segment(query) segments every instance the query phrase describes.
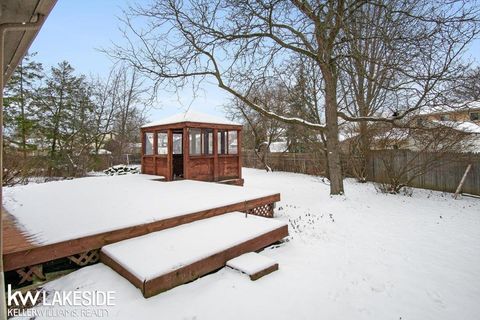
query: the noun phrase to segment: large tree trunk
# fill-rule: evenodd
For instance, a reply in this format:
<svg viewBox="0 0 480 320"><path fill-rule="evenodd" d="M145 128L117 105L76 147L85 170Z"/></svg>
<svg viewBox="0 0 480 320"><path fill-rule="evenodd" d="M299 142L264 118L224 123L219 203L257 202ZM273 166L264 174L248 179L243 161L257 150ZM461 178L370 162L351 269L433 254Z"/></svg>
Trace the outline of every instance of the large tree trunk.
<svg viewBox="0 0 480 320"><path fill-rule="evenodd" d="M357 179L362 182L366 182L367 165L370 153L370 140L367 123L362 121L359 125L360 130L359 132L360 144L359 148L360 152L359 157L359 161L357 171Z"/></svg>
<svg viewBox="0 0 480 320"><path fill-rule="evenodd" d="M326 137L327 162L330 184L330 194L335 195L344 194L343 178L340 155L338 135L339 132L338 125L336 91L334 76L331 76L330 81L325 80L325 97Z"/></svg>
<svg viewBox="0 0 480 320"><path fill-rule="evenodd" d="M331 115L327 117L328 128L326 133L327 137L326 143L327 155L327 160L329 177L330 183L330 194L334 195L343 194L344 192L343 182L343 178L340 155L338 139L338 125L336 117L336 111L334 108L333 112L329 112L330 107L327 107L327 113L335 113L335 119L328 119Z"/></svg>

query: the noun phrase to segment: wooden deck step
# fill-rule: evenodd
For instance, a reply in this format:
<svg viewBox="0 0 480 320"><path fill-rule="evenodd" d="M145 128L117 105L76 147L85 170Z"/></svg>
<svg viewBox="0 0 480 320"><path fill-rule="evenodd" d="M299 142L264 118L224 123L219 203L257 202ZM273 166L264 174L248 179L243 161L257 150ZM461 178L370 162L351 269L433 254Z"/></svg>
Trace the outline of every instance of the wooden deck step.
<svg viewBox="0 0 480 320"><path fill-rule="evenodd" d="M245 253L259 250L288 236L288 227L286 223L273 219L250 215L239 212L234 212L194 222L105 246L102 249L100 255L101 261L119 273L142 291L144 297L149 297L177 286L191 281L225 266L226 262Z"/></svg>
<svg viewBox="0 0 480 320"><path fill-rule="evenodd" d="M278 263L272 259L259 254L254 252L249 252L228 261L226 265L229 267L237 270L248 275L253 281L258 279L277 270L278 270Z"/></svg>

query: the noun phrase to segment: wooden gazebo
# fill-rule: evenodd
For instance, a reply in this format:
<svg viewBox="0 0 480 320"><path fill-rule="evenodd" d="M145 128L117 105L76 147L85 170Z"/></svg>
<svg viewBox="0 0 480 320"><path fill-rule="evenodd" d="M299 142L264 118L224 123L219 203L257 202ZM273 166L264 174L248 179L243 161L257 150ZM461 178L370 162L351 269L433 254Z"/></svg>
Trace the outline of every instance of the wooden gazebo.
<svg viewBox="0 0 480 320"><path fill-rule="evenodd" d="M141 128L142 140L142 173L147 174L163 176L166 181L170 181L178 179L188 179L205 181L220 182L239 185L243 185L241 169L241 143L242 125L230 121L219 117L188 111L188 112L175 115L165 119L145 125Z"/></svg>

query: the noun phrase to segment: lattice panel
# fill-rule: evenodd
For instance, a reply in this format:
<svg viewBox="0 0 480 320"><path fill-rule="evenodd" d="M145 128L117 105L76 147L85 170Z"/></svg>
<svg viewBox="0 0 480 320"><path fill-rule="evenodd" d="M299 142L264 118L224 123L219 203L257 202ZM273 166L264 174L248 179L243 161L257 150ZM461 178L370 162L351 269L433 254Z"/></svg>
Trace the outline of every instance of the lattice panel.
<svg viewBox="0 0 480 320"><path fill-rule="evenodd" d="M260 206L247 210L247 213L250 214L257 215L259 216L272 218L274 215L274 210L275 204L273 203L269 204L268 204Z"/></svg>
<svg viewBox="0 0 480 320"><path fill-rule="evenodd" d="M39 265L30 266L18 269L16 271L19 275L21 278L19 284L21 284L25 282L29 282L34 280L34 276L40 280L45 280L45 277L43 273L42 266L41 264Z"/></svg>
<svg viewBox="0 0 480 320"><path fill-rule="evenodd" d="M74 255L68 257L70 260L79 266L84 266L86 265L95 263L99 261L99 250L92 250L90 251L89 251Z"/></svg>

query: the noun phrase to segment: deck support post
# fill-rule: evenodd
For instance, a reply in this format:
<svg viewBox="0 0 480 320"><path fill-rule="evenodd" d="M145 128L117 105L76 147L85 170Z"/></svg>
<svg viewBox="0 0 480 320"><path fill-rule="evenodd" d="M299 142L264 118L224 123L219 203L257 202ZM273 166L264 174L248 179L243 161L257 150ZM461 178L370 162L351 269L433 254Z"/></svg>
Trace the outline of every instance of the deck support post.
<svg viewBox="0 0 480 320"><path fill-rule="evenodd" d="M167 176L165 177L167 181L172 181L173 179L173 130L168 128L167 132L167 136L168 140L167 145Z"/></svg>
<svg viewBox="0 0 480 320"><path fill-rule="evenodd" d="M145 149L146 145L145 136L145 132L141 131L141 166L141 173L144 174L145 174L145 171L144 166L145 168L144 161Z"/></svg>
<svg viewBox="0 0 480 320"><path fill-rule="evenodd" d="M187 126L183 127L183 147L182 145L183 151L183 172L185 180L190 178L189 169L189 135L188 137L189 133Z"/></svg>
<svg viewBox="0 0 480 320"><path fill-rule="evenodd" d="M157 163L158 145L158 131L156 131L154 132L153 151L153 161L154 173L156 176L157 172Z"/></svg>
<svg viewBox="0 0 480 320"><path fill-rule="evenodd" d="M213 157L214 155L213 162L213 181L217 182L218 181L219 173L218 154L218 129L214 128L213 131Z"/></svg>
<svg viewBox="0 0 480 320"><path fill-rule="evenodd" d="M242 137L242 130L237 130L237 145L238 169L238 179L242 179ZM242 185L243 187L243 184Z"/></svg>

